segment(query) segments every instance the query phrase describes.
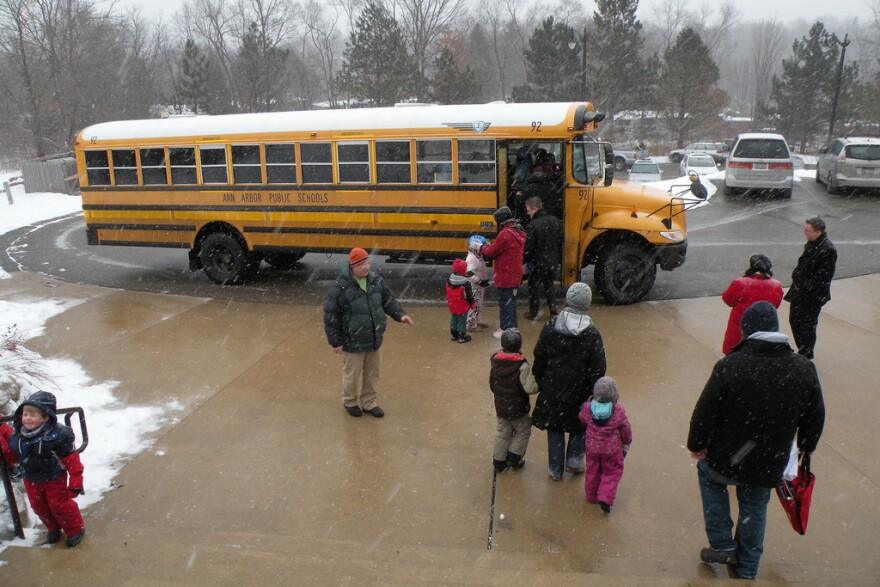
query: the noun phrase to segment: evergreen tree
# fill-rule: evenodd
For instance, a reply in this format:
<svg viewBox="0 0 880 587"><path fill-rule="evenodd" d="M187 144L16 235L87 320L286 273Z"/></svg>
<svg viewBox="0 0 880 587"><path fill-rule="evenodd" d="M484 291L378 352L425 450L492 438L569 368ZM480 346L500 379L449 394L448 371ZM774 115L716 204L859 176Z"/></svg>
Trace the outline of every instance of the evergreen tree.
<svg viewBox="0 0 880 587"><path fill-rule="evenodd" d="M772 110L777 130L803 149L814 140L824 140L824 133L818 131L828 128L837 79L837 68L841 50L834 34L830 36L821 22L817 22L810 28L809 35L793 43L791 57L782 61L782 75L773 77L771 94ZM858 71L852 66L846 66L843 73L840 93L841 104L846 105L846 96L850 96ZM838 118L843 120L847 117L845 108L839 108Z"/></svg>
<svg viewBox="0 0 880 587"><path fill-rule="evenodd" d="M662 122L676 135L678 146L683 145L688 139L697 139L699 134L716 122L727 101L726 95L715 86L720 78L719 70L698 33L691 28L687 28L679 33L673 45L665 51L658 85L657 96Z"/></svg>
<svg viewBox="0 0 880 587"><path fill-rule="evenodd" d="M588 49L592 52L588 57L595 65L592 86L596 95L593 101L601 109L611 114L624 110L644 108L651 104L658 62L657 58L645 59L641 55L644 44L642 24L635 18L639 0L597 0L597 11L592 14L596 32L593 36L596 42Z"/></svg>
<svg viewBox="0 0 880 587"><path fill-rule="evenodd" d="M444 47L440 54L434 60L434 77L432 81L431 98L434 102L442 104L461 104L478 102L482 90L471 67L467 65L462 72L458 70L452 50L448 47Z"/></svg>
<svg viewBox="0 0 880 587"><path fill-rule="evenodd" d="M346 44L342 69L339 76L340 86L353 99L361 100L372 106L389 106L412 95L413 89L419 83L416 69L407 51L403 36L397 22L378 4L370 2L358 18Z"/></svg>
<svg viewBox="0 0 880 587"><path fill-rule="evenodd" d="M185 45L178 76L174 84L174 89L177 100L180 104L188 107L192 112L197 114L210 112L209 75L208 57L200 51L198 47L192 39L187 39Z"/></svg>
<svg viewBox="0 0 880 587"><path fill-rule="evenodd" d="M286 103L290 77L287 65L290 50L281 48L271 42L258 26L256 22L251 22L241 42L234 70L240 110L246 112L266 112L279 109Z"/></svg>
<svg viewBox="0 0 880 587"><path fill-rule="evenodd" d="M584 100L588 98L582 95L581 82L582 68L580 50L568 48L568 43L576 38L576 32L571 27L561 22L556 22L551 15L543 21L540 27L535 29L529 39L524 55L526 61L527 75L526 84L513 88L513 98L515 102L542 102Z"/></svg>

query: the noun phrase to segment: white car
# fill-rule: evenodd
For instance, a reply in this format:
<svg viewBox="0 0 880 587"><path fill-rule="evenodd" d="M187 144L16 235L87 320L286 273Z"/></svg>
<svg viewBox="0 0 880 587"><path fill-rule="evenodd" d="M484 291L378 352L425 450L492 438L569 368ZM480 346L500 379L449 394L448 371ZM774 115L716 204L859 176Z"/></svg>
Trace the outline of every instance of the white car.
<svg viewBox="0 0 880 587"><path fill-rule="evenodd" d="M662 178L662 171L657 163L647 159L643 159L634 162L629 172L628 179L638 183L648 183L660 181Z"/></svg>
<svg viewBox="0 0 880 587"><path fill-rule="evenodd" d="M714 159L709 155L698 153L685 154L680 164L680 176L687 176L692 171L702 176L712 174L719 171Z"/></svg>

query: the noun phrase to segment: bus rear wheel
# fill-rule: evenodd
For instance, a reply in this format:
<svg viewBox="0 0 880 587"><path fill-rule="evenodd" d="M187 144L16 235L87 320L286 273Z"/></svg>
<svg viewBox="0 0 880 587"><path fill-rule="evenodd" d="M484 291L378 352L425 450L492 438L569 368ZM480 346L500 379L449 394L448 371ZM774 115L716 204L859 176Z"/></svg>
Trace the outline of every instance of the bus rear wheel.
<svg viewBox="0 0 880 587"><path fill-rule="evenodd" d="M620 243L607 250L599 259L594 270L594 278L599 292L608 303L614 305L622 305L634 303L645 297L653 286L656 276L656 265L650 252L643 247L630 243Z"/></svg>
<svg viewBox="0 0 880 587"><path fill-rule="evenodd" d="M260 257L251 255L237 239L226 233L214 233L207 236L202 243L199 255L201 265L207 276L214 282L221 285L234 285L243 283L255 274L259 266Z"/></svg>
<svg viewBox="0 0 880 587"><path fill-rule="evenodd" d="M273 252L271 253L266 253L264 258L267 263L273 267L280 269L293 269L301 259L305 256L305 252Z"/></svg>

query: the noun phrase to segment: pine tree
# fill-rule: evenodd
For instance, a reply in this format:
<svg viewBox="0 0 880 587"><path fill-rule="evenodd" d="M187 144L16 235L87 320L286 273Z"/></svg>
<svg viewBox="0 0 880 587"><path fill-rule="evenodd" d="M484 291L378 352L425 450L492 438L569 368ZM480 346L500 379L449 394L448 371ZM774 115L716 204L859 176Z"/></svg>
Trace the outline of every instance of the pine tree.
<svg viewBox="0 0 880 587"><path fill-rule="evenodd" d="M772 112L777 130L788 138L790 142L798 143L802 149L816 138L825 136L819 129L827 129L830 121L830 113L837 80L837 66L841 50L834 35L829 35L822 23L817 21L810 29L809 35L793 43L791 57L782 61L782 75L773 77L771 94ZM841 98L845 105L845 97L850 95L857 76L857 70L851 66L847 66L842 77Z"/></svg>
<svg viewBox="0 0 880 587"><path fill-rule="evenodd" d="M206 113L210 111L209 82L209 66L207 56L200 51L198 47L192 39L187 39L185 44L184 51L181 61L179 76L175 82L175 94L181 104L187 106L194 114Z"/></svg>
<svg viewBox="0 0 880 587"><path fill-rule="evenodd" d="M593 13L595 44L588 49L592 53L587 58L595 64L592 86L596 95L593 102L601 109L612 114L622 110L643 108L650 104L654 85L656 81L656 59L644 59L641 54L643 49L642 24L635 18L639 0L597 0L598 11Z"/></svg>
<svg viewBox="0 0 880 587"><path fill-rule="evenodd" d="M340 86L352 99L361 100L372 106L389 106L410 96L419 82L416 68L407 52L403 36L397 22L380 5L370 2L358 18L346 44L342 69L339 78Z"/></svg>
<svg viewBox="0 0 880 587"><path fill-rule="evenodd" d="M530 37L524 53L527 69L526 84L513 88L513 99L517 102L540 102L587 100L582 94L581 82L582 76L581 54L578 48L570 49L567 44L576 38L576 32L571 27L561 22L556 22L551 15L543 21L540 27L536 28Z"/></svg>
<svg viewBox="0 0 880 587"><path fill-rule="evenodd" d="M482 90L472 69L467 65L462 72L456 67L455 58L452 50L448 47L444 47L440 54L434 60L433 65L435 74L432 81L431 98L434 102L442 104L456 104L475 103L479 101Z"/></svg>
<svg viewBox="0 0 880 587"><path fill-rule="evenodd" d="M719 114L727 103L727 96L715 86L720 78L719 70L698 33L691 28L687 28L679 33L674 44L665 51L658 88L658 104L662 105L660 110L663 124L676 134L678 146L683 145L687 140L699 138L696 134L717 121Z"/></svg>
<svg viewBox="0 0 880 587"><path fill-rule="evenodd" d="M281 108L286 103L290 77L288 71L287 62L289 55L289 49L282 49L271 42L258 26L256 22L251 22L241 42L234 70L238 89L239 108L245 112L267 112Z"/></svg>

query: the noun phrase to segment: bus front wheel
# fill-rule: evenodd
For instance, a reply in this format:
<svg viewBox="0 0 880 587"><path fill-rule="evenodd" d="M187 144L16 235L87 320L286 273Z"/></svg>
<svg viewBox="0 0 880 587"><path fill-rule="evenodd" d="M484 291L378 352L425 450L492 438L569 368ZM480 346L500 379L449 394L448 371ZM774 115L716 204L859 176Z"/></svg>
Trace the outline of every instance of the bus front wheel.
<svg viewBox="0 0 880 587"><path fill-rule="evenodd" d="M209 279L220 285L229 285L240 284L244 282L255 273L259 265L259 257L253 257L237 239L226 233L214 233L207 236L202 243L199 255L199 259L202 267Z"/></svg>
<svg viewBox="0 0 880 587"><path fill-rule="evenodd" d="M622 305L634 303L646 296L653 286L656 276L656 265L650 252L643 247L630 243L619 243L608 249L599 259L594 270L594 278L599 292L608 303L614 305Z"/></svg>

